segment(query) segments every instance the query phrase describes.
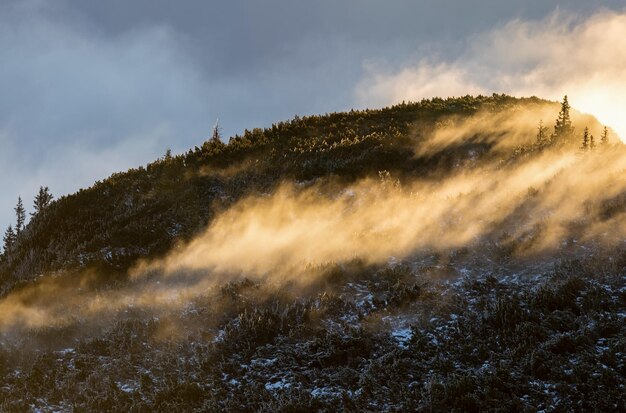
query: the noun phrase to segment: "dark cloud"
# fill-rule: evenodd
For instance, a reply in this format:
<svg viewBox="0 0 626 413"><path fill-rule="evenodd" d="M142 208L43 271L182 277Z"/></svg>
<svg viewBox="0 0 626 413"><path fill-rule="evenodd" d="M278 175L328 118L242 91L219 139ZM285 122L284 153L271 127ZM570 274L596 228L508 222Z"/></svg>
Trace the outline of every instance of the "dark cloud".
<svg viewBox="0 0 626 413"><path fill-rule="evenodd" d="M71 192L113 172L150 161L169 148L180 152L203 141L218 116L227 136L293 116L348 109L359 104L355 90L366 74L366 67L383 62L386 68L401 67L432 54L454 56L466 47L465 38L512 19L537 19L553 11L560 2L540 0L519 2L495 0L387 1L362 0L278 1L233 0L225 2L152 0L19 0L4 0L0 6L0 139L0 223L10 223L12 206L19 193L28 201L39 185L49 185L56 194ZM583 14L604 7L621 7L621 1L572 0L562 6Z"/></svg>

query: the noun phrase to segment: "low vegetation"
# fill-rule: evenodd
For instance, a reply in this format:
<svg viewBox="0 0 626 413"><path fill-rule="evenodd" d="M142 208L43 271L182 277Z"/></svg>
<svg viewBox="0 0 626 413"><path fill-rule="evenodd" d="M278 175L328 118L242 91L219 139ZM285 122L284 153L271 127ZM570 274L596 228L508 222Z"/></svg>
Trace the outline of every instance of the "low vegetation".
<svg viewBox="0 0 626 413"><path fill-rule="evenodd" d="M192 276L209 279L216 275L209 270L183 278L159 278L159 273L146 274L172 290L172 305L166 308L133 301L113 306L95 320L78 311L47 325L26 322L47 316L33 310L39 299L63 307L63 300L91 291L96 295L80 304L84 309L107 297L144 286L129 270L140 261L158 260L197 237L223 212L248 196L267 197L286 181L298 188L318 187L332 197L364 178L379 182L380 191L403 190L400 184L417 179L435 185L449 175L493 164L501 171L549 151L583 157L594 151L622 150L620 144L609 142L610 133L591 118L584 119L591 131L603 130L597 144L589 131L573 127L568 104L495 95L404 103L390 108L304 117L247 132L224 143L217 127L210 140L182 155L167 155L149 165L117 174L77 193L54 199L44 186L38 194L32 219L27 224L21 199L17 225L12 227L0 263L1 305L27 308L8 323L6 314L0 315L0 410L11 412L96 411L155 412L188 411L285 412L316 411L524 412L623 411L626 401L626 254L621 233L613 227L586 238L583 230L618 221L626 211L626 195L616 190L589 201L577 219L561 224L566 230L552 248L540 248L549 235L546 220L524 228L525 214L547 194L530 186L519 207L503 220L490 222L488 233L461 247L423 249L382 263L357 256L341 262L304 262L298 273L284 282L274 277L237 272L202 287L182 302L176 283L189 283ZM502 119L502 114L546 110L558 113L555 130L529 125L513 145L501 145L513 132L505 127L467 130L445 145L424 150L436 131L476 116Z"/></svg>

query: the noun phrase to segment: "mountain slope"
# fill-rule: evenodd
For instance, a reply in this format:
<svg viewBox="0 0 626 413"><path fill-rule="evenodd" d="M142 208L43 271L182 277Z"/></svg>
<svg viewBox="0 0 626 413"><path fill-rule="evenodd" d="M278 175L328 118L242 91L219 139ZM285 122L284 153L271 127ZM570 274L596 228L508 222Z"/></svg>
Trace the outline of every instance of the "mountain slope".
<svg viewBox="0 0 626 413"><path fill-rule="evenodd" d="M6 254L0 273L9 284L47 272L89 265L99 265L115 271L124 271L139 257L162 254L170 248L175 238L188 239L209 222L216 208L229 204L247 194L270 191L283 180L303 181L334 176L344 181L353 181L386 170L397 176L433 176L451 169L473 148L485 153L493 144L476 136L453 148L447 147L437 153L420 156L415 155L415 145L437 127L437 122L452 116L468 117L480 111L497 112L526 105L543 106L549 103L536 99L517 99L505 96L435 100L383 109L308 117L278 124L264 130L256 129L232 138L228 145L209 141L183 155L156 161L143 167L116 174L92 187L54 202L45 215L31 222L13 251Z"/></svg>
<svg viewBox="0 0 626 413"><path fill-rule="evenodd" d="M0 269L4 297L0 302L0 367L4 372L0 400L3 410L87 411L457 411L618 410L624 405L626 284L624 147L619 143L580 150L583 127L598 137L602 128L593 117L572 112L574 133L537 139L536 124L557 118L559 103L495 95L421 101L381 109L298 118L232 138L228 144L212 139L185 154L163 159L109 178L75 194L60 198L29 223L12 249L4 253Z"/></svg>

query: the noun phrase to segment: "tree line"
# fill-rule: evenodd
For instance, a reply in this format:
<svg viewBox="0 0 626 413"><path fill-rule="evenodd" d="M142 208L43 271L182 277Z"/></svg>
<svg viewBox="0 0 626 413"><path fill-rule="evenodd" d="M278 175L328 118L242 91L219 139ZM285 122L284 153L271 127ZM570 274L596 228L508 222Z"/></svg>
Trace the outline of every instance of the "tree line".
<svg viewBox="0 0 626 413"><path fill-rule="evenodd" d="M544 125L542 120L540 120L536 137L536 143L541 147L564 142L574 136L576 130L572 125L570 114L571 107L569 104L567 95L565 95L561 104L561 109L555 122L553 134L548 135L548 128ZM585 127L581 139L581 144L580 149L585 152L596 149L597 145L594 137L590 132L588 127ZM609 143L609 135L608 128L604 126L600 139L600 147L606 147Z"/></svg>
<svg viewBox="0 0 626 413"><path fill-rule="evenodd" d="M10 251L18 240L21 234L26 227L26 211L23 204L22 198L18 197L17 203L14 209L16 217L15 227L12 223L6 230L3 237L3 255ZM33 207L34 211L30 214L33 218L45 212L54 198L48 187L41 186L33 201Z"/></svg>

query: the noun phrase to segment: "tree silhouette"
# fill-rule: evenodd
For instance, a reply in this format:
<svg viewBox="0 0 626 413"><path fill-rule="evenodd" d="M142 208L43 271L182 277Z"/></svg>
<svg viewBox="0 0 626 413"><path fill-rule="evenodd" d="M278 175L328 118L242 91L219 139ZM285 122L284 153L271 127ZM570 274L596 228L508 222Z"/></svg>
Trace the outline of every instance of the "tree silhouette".
<svg viewBox="0 0 626 413"><path fill-rule="evenodd" d="M4 253L6 253L10 251L16 240L16 234L11 225L9 225L9 226L5 232L3 239L4 247L3 246Z"/></svg>
<svg viewBox="0 0 626 413"><path fill-rule="evenodd" d="M609 142L608 132L608 128L605 126L603 129L602 136L601 134L600 144L603 146L607 145Z"/></svg>
<svg viewBox="0 0 626 413"><path fill-rule="evenodd" d="M225 148L226 144L222 141L221 130L217 119L212 132L211 138L204 142L202 146L203 151L207 154L214 154L219 153Z"/></svg>
<svg viewBox="0 0 626 413"><path fill-rule="evenodd" d="M18 197L18 201L16 206L14 210L16 214L16 225L15 229L16 235L19 235L24 228L26 216L25 211L21 197Z"/></svg>
<svg viewBox="0 0 626 413"><path fill-rule="evenodd" d="M211 139L211 141L216 142L222 142L221 131L221 129L219 125L219 120L216 120L216 122L213 128Z"/></svg>
<svg viewBox="0 0 626 413"><path fill-rule="evenodd" d="M588 127L585 127L583 134L582 142L582 146L579 148L583 150L583 151L587 151L589 148L590 140L590 136Z"/></svg>
<svg viewBox="0 0 626 413"><path fill-rule="evenodd" d="M544 125L542 120L540 120L536 137L536 142L539 146L543 146L547 144L549 140L549 138L547 134L548 128Z"/></svg>
<svg viewBox="0 0 626 413"><path fill-rule="evenodd" d="M567 95L564 95L563 101L561 105L561 109L556 120L554 131L554 136L558 139L565 138L572 135L574 130L571 123L570 114L570 110L571 108L569 104Z"/></svg>
<svg viewBox="0 0 626 413"><path fill-rule="evenodd" d="M52 201L54 197L50 192L48 187L41 186L38 193L35 197L33 205L34 211L30 216L35 216L40 214L44 212L48 207Z"/></svg>

